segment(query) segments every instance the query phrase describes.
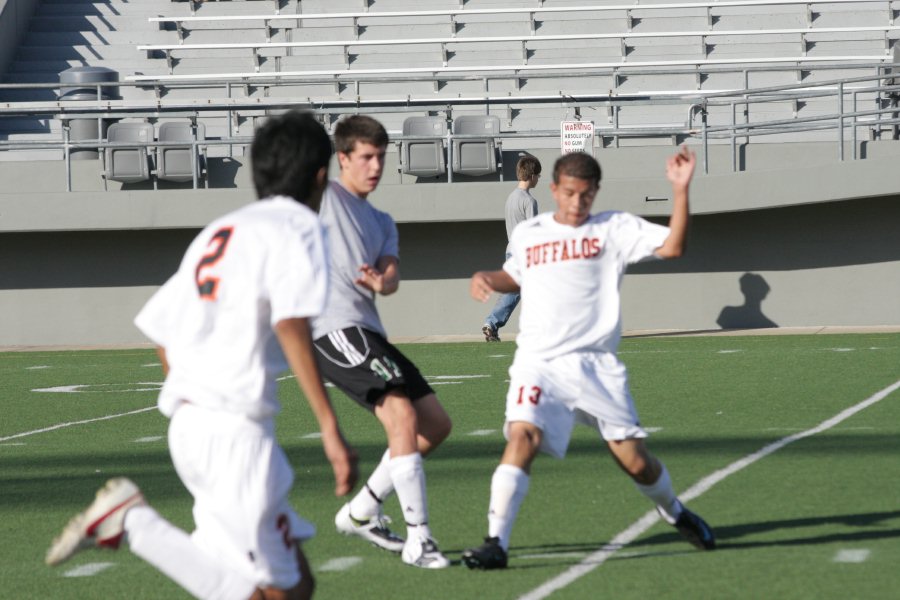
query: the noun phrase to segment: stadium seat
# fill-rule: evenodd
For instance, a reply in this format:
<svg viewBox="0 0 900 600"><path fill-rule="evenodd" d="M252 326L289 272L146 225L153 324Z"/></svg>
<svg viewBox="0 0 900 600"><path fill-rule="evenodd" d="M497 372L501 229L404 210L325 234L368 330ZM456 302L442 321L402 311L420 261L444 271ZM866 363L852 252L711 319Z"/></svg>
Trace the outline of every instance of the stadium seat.
<svg viewBox="0 0 900 600"><path fill-rule="evenodd" d="M133 147L106 147L104 154L105 168L104 175L105 179L127 183L131 183L149 180L151 171L150 162L150 154L146 145L137 145ZM137 142L150 143L154 141L154 129L151 123L112 123L107 130L107 142L114 143Z"/></svg>
<svg viewBox="0 0 900 600"><path fill-rule="evenodd" d="M158 146L157 151L157 179L175 182L183 182L194 181L195 174L198 179L204 172L205 155L197 147L192 156L192 145L183 146ZM196 125L196 135L190 122L162 122L159 127L158 142L190 142L195 139L200 140L205 140L205 126L202 122Z"/></svg>
<svg viewBox="0 0 900 600"><path fill-rule="evenodd" d="M498 117L491 115L465 115L455 118L453 124L453 133L464 135L479 135L486 136L480 138L454 139L452 145L452 168L454 173L473 176L482 176L497 172L498 167L496 153L496 138L500 132L500 122Z"/></svg>
<svg viewBox="0 0 900 600"><path fill-rule="evenodd" d="M442 117L429 117L413 116L405 119L403 125L403 136L430 136L434 138L430 140L403 140L401 150L401 172L419 177L434 177L446 173L446 167L443 142L447 132L446 120Z"/></svg>

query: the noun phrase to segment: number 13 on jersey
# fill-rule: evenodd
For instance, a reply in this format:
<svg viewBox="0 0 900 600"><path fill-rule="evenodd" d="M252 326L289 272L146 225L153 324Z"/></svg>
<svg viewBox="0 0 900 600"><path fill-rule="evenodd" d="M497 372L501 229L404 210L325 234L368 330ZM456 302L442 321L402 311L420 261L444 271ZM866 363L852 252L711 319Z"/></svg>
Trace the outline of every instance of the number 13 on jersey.
<svg viewBox="0 0 900 600"><path fill-rule="evenodd" d="M540 396L542 391L540 387L536 386L520 386L518 392L518 397L517 404L522 405L526 400L533 405L538 405Z"/></svg>

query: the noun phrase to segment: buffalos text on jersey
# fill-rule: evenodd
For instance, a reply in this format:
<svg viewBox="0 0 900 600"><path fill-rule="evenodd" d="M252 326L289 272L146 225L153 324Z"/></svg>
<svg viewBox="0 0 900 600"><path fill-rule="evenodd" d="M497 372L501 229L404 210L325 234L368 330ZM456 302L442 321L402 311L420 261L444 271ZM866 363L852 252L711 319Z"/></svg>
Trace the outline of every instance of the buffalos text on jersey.
<svg viewBox="0 0 900 600"><path fill-rule="evenodd" d="M590 259L600 255L602 248L600 239L595 237L591 238L586 238L559 240L526 247L525 254L526 268L548 263L571 260Z"/></svg>

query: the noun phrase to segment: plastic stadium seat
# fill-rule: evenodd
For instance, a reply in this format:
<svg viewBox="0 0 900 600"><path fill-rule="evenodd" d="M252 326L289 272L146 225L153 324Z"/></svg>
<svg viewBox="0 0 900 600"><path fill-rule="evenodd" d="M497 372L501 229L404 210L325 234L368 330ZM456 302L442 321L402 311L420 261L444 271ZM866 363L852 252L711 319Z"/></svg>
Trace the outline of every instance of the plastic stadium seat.
<svg viewBox="0 0 900 600"><path fill-rule="evenodd" d="M138 145L133 147L105 148L105 174L105 179L128 183L150 180L150 157L147 145ZM107 130L107 141L113 143L139 142L150 143L154 141L154 129L151 123L112 123Z"/></svg>
<svg viewBox="0 0 900 600"><path fill-rule="evenodd" d="M192 148L190 144L185 146L158 146L157 151L157 180L180 182L194 181L194 174L199 178L203 172L204 157L198 147L194 153L194 162L192 163ZM194 138L194 131L190 122L165 122L160 124L158 142L191 142ZM205 140L205 127L204 123L197 123L196 128L196 140Z"/></svg>
<svg viewBox="0 0 900 600"><path fill-rule="evenodd" d="M496 144L495 139L500 133L500 121L498 117L491 115L464 115L456 118L453 123L453 133L467 135L482 135L482 138L454 139L452 143L452 168L454 173L473 176L482 176L497 172Z"/></svg>
<svg viewBox="0 0 900 600"><path fill-rule="evenodd" d="M406 140L402 141L401 158L401 172L421 177L432 177L444 174L446 170L443 142L447 132L446 120L442 117L423 117L415 116L404 119L403 128L403 135L434 136L434 140Z"/></svg>

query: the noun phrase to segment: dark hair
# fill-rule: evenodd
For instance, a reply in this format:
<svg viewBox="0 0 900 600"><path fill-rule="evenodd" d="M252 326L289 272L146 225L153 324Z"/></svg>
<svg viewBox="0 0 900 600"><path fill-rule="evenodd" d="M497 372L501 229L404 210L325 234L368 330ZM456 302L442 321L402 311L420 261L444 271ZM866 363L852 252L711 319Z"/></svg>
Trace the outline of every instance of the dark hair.
<svg viewBox="0 0 900 600"><path fill-rule="evenodd" d="M602 174L600 165L592 156L583 152L574 152L560 157L555 163L553 173L553 182L558 184L561 175L565 175L579 179L590 181L596 186L599 187Z"/></svg>
<svg viewBox="0 0 900 600"><path fill-rule="evenodd" d="M332 153L332 146L328 135L323 127L310 113L293 110L281 115L271 117L256 131L251 148L253 182L259 199L280 194L288 196L306 205L317 188L316 175L322 167L328 167Z"/></svg>
<svg viewBox="0 0 900 600"><path fill-rule="evenodd" d="M370 117L362 115L353 115L342 119L338 122L334 130L335 151L346 154L352 153L357 141L370 144L377 147L387 146L389 139L388 133L380 122Z"/></svg>
<svg viewBox="0 0 900 600"><path fill-rule="evenodd" d="M530 155L526 155L519 159L516 166L517 179L520 181L525 181L536 175L540 175L542 168L540 161L535 157Z"/></svg>

